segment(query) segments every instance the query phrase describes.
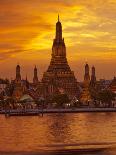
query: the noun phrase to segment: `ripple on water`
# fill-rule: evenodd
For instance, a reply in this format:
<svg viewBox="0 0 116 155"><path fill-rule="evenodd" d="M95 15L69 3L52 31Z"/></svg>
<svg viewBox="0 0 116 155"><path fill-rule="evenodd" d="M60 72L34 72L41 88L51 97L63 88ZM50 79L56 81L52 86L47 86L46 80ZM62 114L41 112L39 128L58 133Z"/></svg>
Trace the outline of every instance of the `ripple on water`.
<svg viewBox="0 0 116 155"><path fill-rule="evenodd" d="M93 113L89 114L88 113L84 114L45 114L44 117L34 116L36 117L12 117L6 118L2 115L0 115L0 151L6 152L17 151L26 151L32 153L40 151L37 149L46 149L55 148L55 150L64 149L74 149L72 150L85 148L85 149L89 148L93 149L99 148L103 150L101 151L102 155L105 151L110 155L114 155L113 153L114 149L105 149L111 147L116 147L114 146L116 145L111 142L116 142L116 117L114 113ZM56 145L56 147L49 147L53 145Z"/></svg>

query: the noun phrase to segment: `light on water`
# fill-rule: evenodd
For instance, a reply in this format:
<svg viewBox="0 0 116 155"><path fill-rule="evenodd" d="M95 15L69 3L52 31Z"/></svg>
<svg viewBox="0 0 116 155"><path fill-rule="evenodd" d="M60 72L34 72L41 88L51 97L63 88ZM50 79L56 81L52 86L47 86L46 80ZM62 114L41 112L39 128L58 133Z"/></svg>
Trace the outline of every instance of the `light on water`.
<svg viewBox="0 0 116 155"><path fill-rule="evenodd" d="M3 114L0 117L0 150L4 152L26 152L38 152L41 150L54 150L69 149L67 150L74 149L72 150L79 149L83 149L81 148L87 149L92 148L90 149L97 148L104 149L104 151L106 151L108 155L114 155L114 149L107 149L110 148L115 148L116 136L116 117L115 113L88 113L84 114L45 114L42 118L41 116L19 117L11 117L5 118ZM110 151L113 150L113 152Z"/></svg>

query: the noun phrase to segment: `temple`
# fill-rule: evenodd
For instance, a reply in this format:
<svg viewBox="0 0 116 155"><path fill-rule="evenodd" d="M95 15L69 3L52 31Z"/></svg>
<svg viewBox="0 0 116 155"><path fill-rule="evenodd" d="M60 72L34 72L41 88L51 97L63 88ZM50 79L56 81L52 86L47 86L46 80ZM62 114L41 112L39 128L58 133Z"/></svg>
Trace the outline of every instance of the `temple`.
<svg viewBox="0 0 116 155"><path fill-rule="evenodd" d="M36 84L38 84L38 78L37 69L35 65L34 72L33 83Z"/></svg>
<svg viewBox="0 0 116 155"><path fill-rule="evenodd" d="M66 56L66 48L64 40L64 38L62 38L62 25L59 19L59 15L58 18L58 22L56 24L56 35L54 40L53 41L52 52L51 57L51 61L49 66L47 70L43 75L42 82L48 85L48 88L50 84L51 85L53 86L49 88L52 90L48 90L48 95L50 91L51 94L58 93L56 92L61 91L67 94L71 98L73 96L77 96L78 92L77 80L76 79L74 75L74 74L73 70L72 72L68 64Z"/></svg>
<svg viewBox="0 0 116 155"><path fill-rule="evenodd" d="M116 94L116 78L115 76L111 83L109 87L109 88L112 92Z"/></svg>
<svg viewBox="0 0 116 155"><path fill-rule="evenodd" d="M89 70L89 66L86 62L85 68L84 81L84 85L88 87L90 83L90 79Z"/></svg>
<svg viewBox="0 0 116 155"><path fill-rule="evenodd" d="M93 65L91 72L91 77L90 86L94 88L95 88L96 84L96 78L95 71L95 67Z"/></svg>
<svg viewBox="0 0 116 155"><path fill-rule="evenodd" d="M89 90L90 82L90 77L89 70L89 66L86 62L85 69L85 71L83 85L83 90L81 94L80 95L80 100L82 103L86 103L90 101L91 99L91 95Z"/></svg>
<svg viewBox="0 0 116 155"><path fill-rule="evenodd" d="M18 64L16 67L16 77L14 81L14 86L13 95L13 99L14 97L17 101L23 94L23 88L21 82L21 76L20 71L20 67Z"/></svg>

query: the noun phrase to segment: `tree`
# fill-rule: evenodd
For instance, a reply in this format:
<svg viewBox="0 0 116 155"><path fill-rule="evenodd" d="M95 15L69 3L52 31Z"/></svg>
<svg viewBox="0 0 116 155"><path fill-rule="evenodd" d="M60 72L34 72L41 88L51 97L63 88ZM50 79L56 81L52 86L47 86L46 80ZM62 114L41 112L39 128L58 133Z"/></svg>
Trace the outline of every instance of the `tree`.
<svg viewBox="0 0 116 155"><path fill-rule="evenodd" d="M8 96L12 96L14 88L13 84L11 84L7 85L7 87L5 89L5 94Z"/></svg>
<svg viewBox="0 0 116 155"><path fill-rule="evenodd" d="M98 93L98 98L105 106L106 107L112 107L112 101L115 100L115 95L112 91L105 89L107 90L103 90Z"/></svg>
<svg viewBox="0 0 116 155"><path fill-rule="evenodd" d="M57 103L58 108L59 107L63 107L61 106L65 103L68 103L70 101L67 95L68 94L57 94L53 96L52 101L56 103Z"/></svg>
<svg viewBox="0 0 116 155"><path fill-rule="evenodd" d="M95 88L91 88L89 89L91 96L91 97L93 100L97 100L98 98L98 92Z"/></svg>

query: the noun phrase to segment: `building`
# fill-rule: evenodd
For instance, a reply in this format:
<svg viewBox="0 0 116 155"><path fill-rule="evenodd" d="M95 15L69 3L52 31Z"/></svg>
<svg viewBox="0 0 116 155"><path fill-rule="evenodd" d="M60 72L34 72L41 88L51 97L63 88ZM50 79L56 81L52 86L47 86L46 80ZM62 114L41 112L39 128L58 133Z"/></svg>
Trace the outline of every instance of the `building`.
<svg viewBox="0 0 116 155"><path fill-rule="evenodd" d="M36 66L35 65L34 71L33 84L36 84L34 85L38 84L38 75Z"/></svg>
<svg viewBox="0 0 116 155"><path fill-rule="evenodd" d="M83 103L87 103L91 101L91 96L89 88L90 86L90 77L89 70L89 66L86 62L85 69L85 71L83 85L83 89L80 95L80 101Z"/></svg>
<svg viewBox="0 0 116 155"><path fill-rule="evenodd" d="M97 89L100 90L108 89L112 81L111 80L99 79L101 80L97 81Z"/></svg>
<svg viewBox="0 0 116 155"><path fill-rule="evenodd" d="M114 78L110 84L109 88L112 92L116 94L116 77L114 77Z"/></svg>
<svg viewBox="0 0 116 155"><path fill-rule="evenodd" d="M95 67L93 65L91 72L91 77L90 86L94 88L95 88L96 84L96 80Z"/></svg>
<svg viewBox="0 0 116 155"><path fill-rule="evenodd" d="M18 64L16 67L16 77L14 81L14 86L13 95L12 95L14 99L19 100L17 99L21 99L20 98L23 94L23 88L21 84L21 80L20 67Z"/></svg>
<svg viewBox="0 0 116 155"><path fill-rule="evenodd" d="M27 75L25 80L21 79L20 67L18 64L16 67L16 77L14 81L13 82L13 94L12 95L14 99L19 100L22 95L27 91L28 88L29 90L29 83L27 79Z"/></svg>
<svg viewBox="0 0 116 155"><path fill-rule="evenodd" d="M7 80L1 79L0 80L0 93L4 92L5 90L5 89L9 83L10 82L6 79Z"/></svg>
<svg viewBox="0 0 116 155"><path fill-rule="evenodd" d="M84 85L88 87L90 83L90 79L89 70L89 66L86 62L85 68L84 81Z"/></svg>
<svg viewBox="0 0 116 155"><path fill-rule="evenodd" d="M62 91L68 95L71 98L78 95L78 86L77 81L75 77L73 70L72 72L71 70L66 57L66 48L65 44L64 39L62 36L62 25L59 19L59 15L58 17L58 22L56 24L56 35L54 40L53 41L52 51L50 64L47 70L43 75L42 81L46 86L46 90L48 95L54 94L58 92Z"/></svg>

